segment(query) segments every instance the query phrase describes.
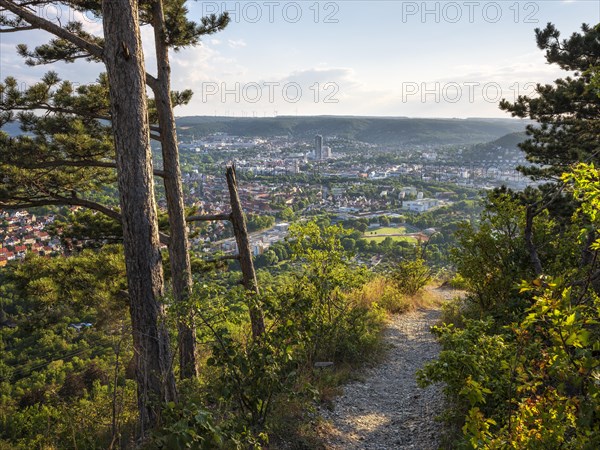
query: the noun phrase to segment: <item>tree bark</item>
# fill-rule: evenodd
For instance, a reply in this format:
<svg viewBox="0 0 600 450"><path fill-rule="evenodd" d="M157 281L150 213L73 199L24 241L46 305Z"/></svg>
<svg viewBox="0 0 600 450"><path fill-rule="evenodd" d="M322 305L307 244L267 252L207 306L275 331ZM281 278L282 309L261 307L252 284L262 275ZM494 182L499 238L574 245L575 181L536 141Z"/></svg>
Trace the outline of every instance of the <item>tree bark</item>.
<svg viewBox="0 0 600 450"><path fill-rule="evenodd" d="M238 193L235 169L233 166L228 166L226 172L226 177L230 195L230 201L232 210L231 215L231 219L238 249L240 264L243 277L243 283L245 288L251 295L258 296L259 290L253 263L246 223ZM255 338L263 334L265 330L264 319L262 311L251 299L249 304L252 333Z"/></svg>
<svg viewBox="0 0 600 450"><path fill-rule="evenodd" d="M145 72L138 18L137 2L133 0L103 0L102 5L105 42L104 58L110 83L110 93L117 166L117 172L124 239L124 249L127 274L138 389L138 403L142 437L146 436L149 430L159 424L161 403L177 400L168 336L164 321L165 313L161 298L163 294L163 277L154 189L152 160L145 88Z"/></svg>
<svg viewBox="0 0 600 450"><path fill-rule="evenodd" d="M157 78L152 88L154 93L160 131L164 175L163 179L167 204L171 238L169 248L171 266L173 295L175 302L184 307L179 310L180 318L178 322L178 336L180 368L180 375L182 379L197 377L196 346L196 336L193 309L185 306L191 294L192 286L191 265L188 250L188 239L178 147L175 120L171 99L170 64L164 26L164 16L162 0L156 0L153 4L153 21L157 66Z"/></svg>

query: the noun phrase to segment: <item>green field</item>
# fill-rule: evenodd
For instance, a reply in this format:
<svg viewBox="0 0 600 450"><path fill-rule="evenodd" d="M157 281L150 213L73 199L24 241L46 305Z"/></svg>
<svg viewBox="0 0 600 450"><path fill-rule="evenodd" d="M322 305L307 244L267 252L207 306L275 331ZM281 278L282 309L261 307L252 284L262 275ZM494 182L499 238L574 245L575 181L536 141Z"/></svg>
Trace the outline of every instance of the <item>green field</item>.
<svg viewBox="0 0 600 450"><path fill-rule="evenodd" d="M406 232L406 228L404 227L383 227L373 230L369 230L365 233L364 237L373 236L383 235L396 234L405 234Z"/></svg>
<svg viewBox="0 0 600 450"><path fill-rule="evenodd" d="M416 238L409 236L397 236L406 233L406 227L384 227L373 230L369 230L363 235L363 239L369 241L373 241L379 243L383 241L387 237L389 237L385 235L398 235L396 236L389 236L392 240L397 241L404 241L414 243L418 242Z"/></svg>
<svg viewBox="0 0 600 450"><path fill-rule="evenodd" d="M393 241L404 241L412 243L417 243L417 239L411 236L389 236ZM369 242L373 241L379 243L380 243L388 237L388 236L375 236L371 237L364 235L363 239Z"/></svg>

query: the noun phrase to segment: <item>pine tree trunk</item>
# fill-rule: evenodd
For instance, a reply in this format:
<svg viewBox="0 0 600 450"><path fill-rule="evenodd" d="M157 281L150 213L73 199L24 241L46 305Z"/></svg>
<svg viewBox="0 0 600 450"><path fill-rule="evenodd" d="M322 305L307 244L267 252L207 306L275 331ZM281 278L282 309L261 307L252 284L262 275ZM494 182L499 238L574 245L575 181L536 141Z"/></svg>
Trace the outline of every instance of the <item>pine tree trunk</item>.
<svg viewBox="0 0 600 450"><path fill-rule="evenodd" d="M175 120L170 93L171 89L169 56L164 33L164 17L162 1L156 1L153 6L153 23L158 74L157 80L153 88L158 116L163 160L165 194L167 202L170 230L169 252L171 265L173 294L174 300L180 304L185 304L189 298L192 287L191 267L188 249L188 237L183 194ZM196 350L196 342L194 318L190 308L186 308L179 311L182 317L178 324L178 336L180 367L180 375L182 379L191 378L197 376Z"/></svg>
<svg viewBox="0 0 600 450"><path fill-rule="evenodd" d="M149 430L160 422L160 406L164 402L177 400L168 335L164 322L165 314L161 299L163 292L163 278L155 200L145 85L145 72L138 19L137 1L133 0L103 0L102 4L105 44L104 57L110 84L111 110L116 153L117 172L124 239L124 249L127 274L138 390L138 403L142 436L146 436Z"/></svg>

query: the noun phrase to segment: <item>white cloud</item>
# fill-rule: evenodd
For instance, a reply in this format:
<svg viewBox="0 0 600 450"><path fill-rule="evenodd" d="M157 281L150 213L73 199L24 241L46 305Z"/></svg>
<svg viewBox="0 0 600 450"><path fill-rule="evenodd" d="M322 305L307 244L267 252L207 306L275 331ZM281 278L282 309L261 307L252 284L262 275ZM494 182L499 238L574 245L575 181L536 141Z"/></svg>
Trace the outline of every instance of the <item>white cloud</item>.
<svg viewBox="0 0 600 450"><path fill-rule="evenodd" d="M247 46L246 42L242 39L235 40L229 39L228 42L229 47L234 48L242 48Z"/></svg>

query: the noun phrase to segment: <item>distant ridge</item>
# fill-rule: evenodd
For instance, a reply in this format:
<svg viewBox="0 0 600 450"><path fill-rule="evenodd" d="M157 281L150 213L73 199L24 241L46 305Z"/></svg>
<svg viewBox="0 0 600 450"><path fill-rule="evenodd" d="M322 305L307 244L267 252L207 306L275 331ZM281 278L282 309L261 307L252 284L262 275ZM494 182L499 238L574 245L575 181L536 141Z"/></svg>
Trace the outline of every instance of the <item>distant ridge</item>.
<svg viewBox="0 0 600 450"><path fill-rule="evenodd" d="M428 145L469 145L492 142L504 136L523 131L527 122L505 118L423 118L360 116L302 116L250 117L194 116L180 117L176 119L180 138L201 137L205 135L219 132L246 137L260 137L289 136L294 138L311 140L316 134L323 134L326 138L334 136L385 146ZM22 133L18 123L8 123L0 129L13 136Z"/></svg>
<svg viewBox="0 0 600 450"><path fill-rule="evenodd" d="M501 156L508 158L515 158L523 155L523 152L519 149L518 144L525 141L528 137L524 132L517 132L513 133L510 133L490 142L482 143L474 145L462 152L463 158L469 160L484 160L488 159L491 160Z"/></svg>
<svg viewBox="0 0 600 450"><path fill-rule="evenodd" d="M179 135L184 138L193 136L197 137L218 132L241 136L268 137L285 135L297 138L310 138L316 134L353 139L379 145L420 145L473 144L492 141L510 133L523 131L527 123L513 119L500 119L472 118L468 119L388 117L332 116L305 116L249 117L189 116L176 119Z"/></svg>

